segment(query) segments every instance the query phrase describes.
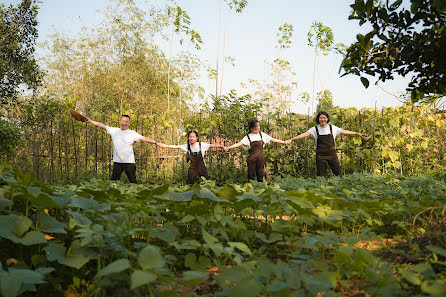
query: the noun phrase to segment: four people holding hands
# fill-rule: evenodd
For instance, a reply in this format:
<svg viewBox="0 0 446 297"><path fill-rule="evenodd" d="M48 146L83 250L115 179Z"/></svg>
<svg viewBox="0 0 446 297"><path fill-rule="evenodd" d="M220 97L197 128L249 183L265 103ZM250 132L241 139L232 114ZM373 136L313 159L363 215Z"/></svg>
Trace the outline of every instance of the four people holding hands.
<svg viewBox="0 0 446 297"><path fill-rule="evenodd" d="M316 115L316 122L318 125L311 128L305 132L285 141L274 138L261 131L259 120L250 120L248 123L249 133L239 142L229 146L200 142L198 132L194 131L190 131L187 136L187 143L182 145L167 145L143 136L135 131L128 129L130 124L130 117L127 115L122 115L119 123L120 127L110 127L87 118L85 121L101 128L105 129L107 133L111 135L113 144L113 160L114 164L111 180L118 180L124 170L130 182L136 183L136 168L133 147L133 143L141 141L154 144L164 148L180 149L187 153L187 160L191 163L188 172L188 184L192 184L202 177L210 179L205 165L204 158L205 152L210 148L222 148L227 152L231 149L243 146L249 146L247 162L248 172L248 179L263 182L264 164L264 146L271 142L289 145L293 141L311 136L315 139L316 149L316 159L317 175L325 178L327 170L327 165L329 165L334 175L340 175L340 167L335 148L335 140L338 135L358 135L365 138L368 135L362 133L345 130L334 125L329 125L330 118L327 112L321 111Z"/></svg>

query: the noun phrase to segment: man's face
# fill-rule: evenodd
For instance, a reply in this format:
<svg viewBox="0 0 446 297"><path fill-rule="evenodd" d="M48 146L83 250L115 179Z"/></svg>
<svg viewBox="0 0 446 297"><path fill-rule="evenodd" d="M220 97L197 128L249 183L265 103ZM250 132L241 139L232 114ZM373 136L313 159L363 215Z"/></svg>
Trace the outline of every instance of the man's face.
<svg viewBox="0 0 446 297"><path fill-rule="evenodd" d="M130 119L126 117L121 117L119 124L120 124L120 128L123 130L129 129L128 128L130 124Z"/></svg>

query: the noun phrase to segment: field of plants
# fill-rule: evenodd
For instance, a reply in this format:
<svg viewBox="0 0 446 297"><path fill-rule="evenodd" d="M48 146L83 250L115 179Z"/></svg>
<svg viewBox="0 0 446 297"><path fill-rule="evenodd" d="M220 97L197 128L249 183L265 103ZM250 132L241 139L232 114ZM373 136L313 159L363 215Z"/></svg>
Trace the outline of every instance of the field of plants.
<svg viewBox="0 0 446 297"><path fill-rule="evenodd" d="M164 185L145 186L94 180L76 185L48 186L37 181L33 174L26 174L3 165L0 170L0 250L2 266L0 270L0 294L5 297L28 296L253 296L446 296L446 182L432 176L406 177L399 175L352 174L328 179L280 178L268 184L257 183L216 185L214 181L205 181L192 187Z"/></svg>

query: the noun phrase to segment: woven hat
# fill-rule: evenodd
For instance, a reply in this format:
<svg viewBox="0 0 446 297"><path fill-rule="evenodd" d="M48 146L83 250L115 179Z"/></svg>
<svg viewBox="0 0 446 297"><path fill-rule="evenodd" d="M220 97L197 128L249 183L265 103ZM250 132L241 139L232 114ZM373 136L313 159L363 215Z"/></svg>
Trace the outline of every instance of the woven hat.
<svg viewBox="0 0 446 297"><path fill-rule="evenodd" d="M72 117L78 121L85 122L89 119L76 111L72 109L70 109L70 114L71 112Z"/></svg>

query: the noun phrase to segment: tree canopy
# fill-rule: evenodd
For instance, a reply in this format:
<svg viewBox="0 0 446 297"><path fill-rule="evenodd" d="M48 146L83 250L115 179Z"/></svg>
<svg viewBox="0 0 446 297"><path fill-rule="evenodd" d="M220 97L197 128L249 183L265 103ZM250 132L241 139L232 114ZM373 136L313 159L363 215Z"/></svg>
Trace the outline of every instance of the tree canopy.
<svg viewBox="0 0 446 297"><path fill-rule="evenodd" d="M34 0L24 0L16 6L11 5L7 8L4 4L0 4L0 101L2 105L8 102L8 100L16 95L18 87L23 84L32 89L39 83L40 79L38 66L34 56L35 46L35 42L38 36L37 27L37 21L38 7Z"/></svg>
<svg viewBox="0 0 446 297"><path fill-rule="evenodd" d="M349 19L358 20L360 25L367 24L371 26L371 31L365 35L357 34L357 41L348 47L346 55L341 66L347 74L354 74L360 76L363 84L367 88L370 81L363 75L379 76L377 81L393 80L395 73L402 76L413 75L407 89L411 94L413 102L421 101L426 95L446 95L446 89L446 35L445 27L446 21L446 0L410 0L410 7L401 0L394 1L391 5L388 1L362 0L355 0L351 6L353 10Z"/></svg>

